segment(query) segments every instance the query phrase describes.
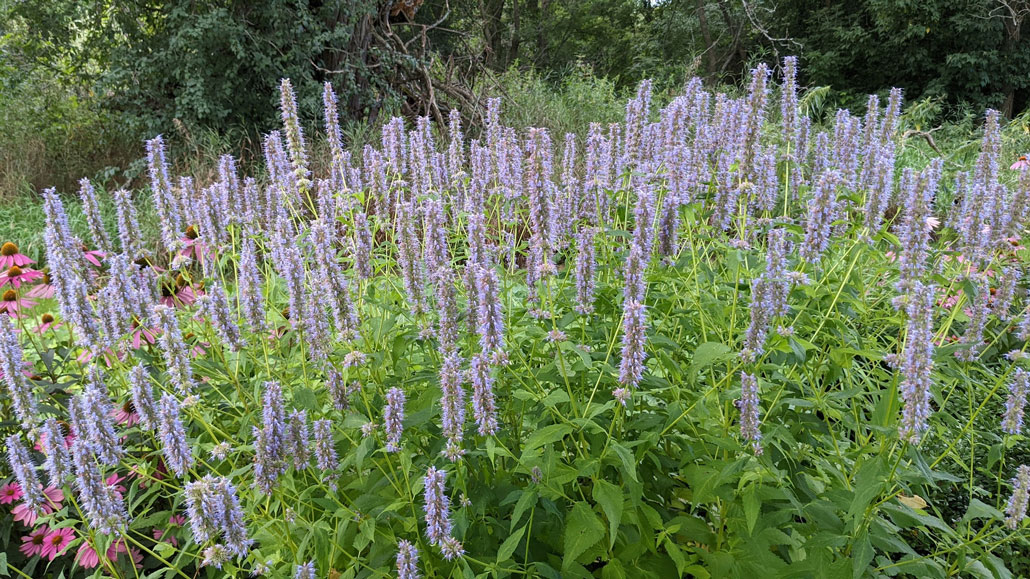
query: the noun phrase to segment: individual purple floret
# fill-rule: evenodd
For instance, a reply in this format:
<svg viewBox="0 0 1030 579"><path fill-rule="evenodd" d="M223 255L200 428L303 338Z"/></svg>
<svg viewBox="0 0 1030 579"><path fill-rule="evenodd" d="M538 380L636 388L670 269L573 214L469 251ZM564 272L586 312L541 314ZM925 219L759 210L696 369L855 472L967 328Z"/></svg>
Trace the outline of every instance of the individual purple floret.
<svg viewBox="0 0 1030 579"><path fill-rule="evenodd" d="M161 398L158 408L158 434L161 440L165 464L179 477L184 477L192 466L194 461L185 430L180 418L180 406L175 397L170 394L166 394Z"/></svg>
<svg viewBox="0 0 1030 579"><path fill-rule="evenodd" d="M394 387L389 390L386 396L386 403L383 414L387 441L386 448L386 452L396 452L400 450L400 442L403 431L405 397L404 393L401 389Z"/></svg>
<svg viewBox="0 0 1030 579"><path fill-rule="evenodd" d="M741 397L734 403L740 411L740 425L741 435L744 440L749 441L756 456L760 455L764 452L761 443L762 436L760 430L760 402L758 381L754 375L741 371Z"/></svg>

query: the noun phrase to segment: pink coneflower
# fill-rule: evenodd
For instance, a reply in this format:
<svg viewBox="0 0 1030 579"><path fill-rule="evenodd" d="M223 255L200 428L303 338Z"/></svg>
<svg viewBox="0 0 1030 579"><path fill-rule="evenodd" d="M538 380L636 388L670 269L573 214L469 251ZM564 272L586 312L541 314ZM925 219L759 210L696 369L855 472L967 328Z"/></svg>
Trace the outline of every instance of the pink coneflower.
<svg viewBox="0 0 1030 579"><path fill-rule="evenodd" d="M106 348L96 355L92 350L83 350L76 358L78 363L85 364L97 357L102 355L104 362L107 366L114 366L114 362L124 360L126 356L126 352L116 351L110 348Z"/></svg>
<svg viewBox="0 0 1030 579"><path fill-rule="evenodd" d="M0 487L0 504L10 504L18 500L22 497L22 490L19 484L15 483L8 483Z"/></svg>
<svg viewBox="0 0 1030 579"><path fill-rule="evenodd" d="M206 254L210 253L209 249L203 241L199 239L199 234L193 226L189 226L185 232L185 236L179 239L183 248L180 250L179 255L193 259L202 262Z"/></svg>
<svg viewBox="0 0 1030 579"><path fill-rule="evenodd" d="M1028 155L1021 155L1017 160L1017 161L1010 166L1010 170L1021 170L1025 169L1030 166L1030 160L1028 160Z"/></svg>
<svg viewBox="0 0 1030 579"><path fill-rule="evenodd" d="M52 280L48 271L43 269L42 274L42 283L35 285L26 293L26 297L42 299L52 299L55 295L55 289L52 284Z"/></svg>
<svg viewBox="0 0 1030 579"><path fill-rule="evenodd" d="M124 403L121 407L117 407L112 410L112 415L119 424L123 424L127 427L131 427L140 421L140 416L136 410L131 400Z"/></svg>
<svg viewBox="0 0 1030 579"><path fill-rule="evenodd" d="M43 525L22 537L22 544L19 550L27 557L35 556L41 554L45 545L45 540L49 530L46 525Z"/></svg>
<svg viewBox="0 0 1030 579"><path fill-rule="evenodd" d="M132 338L131 340L132 348L137 350L145 345L154 344L161 332L159 328L149 328L141 326L134 320L132 324L134 328L132 332Z"/></svg>
<svg viewBox="0 0 1030 579"><path fill-rule="evenodd" d="M94 266L98 268L102 267L101 262L106 256L105 252L97 250L90 250L82 245L83 255L86 260Z"/></svg>
<svg viewBox="0 0 1030 579"><path fill-rule="evenodd" d="M116 473L113 473L107 477L106 482L107 486L114 487L114 491L121 497L126 493L126 487L120 484L125 478L124 476L120 476Z"/></svg>
<svg viewBox="0 0 1030 579"><path fill-rule="evenodd" d="M24 268L15 265L0 274L0 288L8 284L17 289L22 285L30 283L45 276L41 271Z"/></svg>
<svg viewBox="0 0 1030 579"><path fill-rule="evenodd" d="M154 528L152 533L156 541L165 541L169 543L173 546L178 546L178 539L172 534L172 530L169 528L164 529ZM181 527L185 521L185 517L178 515L174 515L170 517L168 525L170 527Z"/></svg>
<svg viewBox="0 0 1030 579"><path fill-rule="evenodd" d="M40 324L35 330L35 332L41 335L52 329L60 327L64 323L58 322L52 314L46 313L41 316L40 320Z"/></svg>
<svg viewBox="0 0 1030 579"><path fill-rule="evenodd" d="M129 553L137 569L138 568L142 568L142 564L143 557L141 552L136 548L129 548L124 539L119 539L111 545L106 554L109 560L114 561L118 558L118 554L123 553Z"/></svg>
<svg viewBox="0 0 1030 579"><path fill-rule="evenodd" d="M36 301L26 298L19 299L16 291L10 288L0 296L0 313L6 312L11 316L17 318L21 317L19 312L26 309L30 309L36 305Z"/></svg>
<svg viewBox="0 0 1030 579"><path fill-rule="evenodd" d="M5 242L0 248L0 268L9 268L12 266L22 266L34 263L34 261L26 256L19 253L19 249L17 245L11 242Z"/></svg>
<svg viewBox="0 0 1030 579"><path fill-rule="evenodd" d="M62 490L52 486L44 489L43 492L46 498L46 502L42 506L43 514L49 514L60 508L64 497ZM26 526L33 526L37 520L39 515L23 503L16 505L11 511L15 521L21 522Z"/></svg>
<svg viewBox="0 0 1030 579"><path fill-rule="evenodd" d="M203 295L203 291L195 290L191 286L176 287L164 287L161 294L160 303L169 307L180 307L193 304L199 295Z"/></svg>
<svg viewBox="0 0 1030 579"><path fill-rule="evenodd" d="M66 549L74 538L74 533L73 529L66 527L67 528L56 529L52 531L45 537L43 546L40 555L52 561Z"/></svg>
<svg viewBox="0 0 1030 579"><path fill-rule="evenodd" d="M84 542L78 549L75 560L76 564L86 569L91 569L96 568L99 564L99 557L97 553L88 542Z"/></svg>

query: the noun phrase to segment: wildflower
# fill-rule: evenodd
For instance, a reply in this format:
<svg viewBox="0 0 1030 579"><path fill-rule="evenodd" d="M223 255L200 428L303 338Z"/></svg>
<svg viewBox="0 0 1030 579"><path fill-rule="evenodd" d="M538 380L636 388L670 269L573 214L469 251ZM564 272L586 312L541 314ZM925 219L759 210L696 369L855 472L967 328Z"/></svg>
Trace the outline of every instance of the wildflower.
<svg viewBox="0 0 1030 579"><path fill-rule="evenodd" d="M365 364L367 357L365 353L357 350L353 350L345 354L342 365L344 368L357 367Z"/></svg>
<svg viewBox="0 0 1030 579"><path fill-rule="evenodd" d="M114 413L114 406L96 367L92 366L89 375L89 382L84 390L69 403L69 410L76 433L84 440L103 463L109 465L116 465L124 453L110 418Z"/></svg>
<svg viewBox="0 0 1030 579"><path fill-rule="evenodd" d="M1009 395L1005 404L1005 410L1002 423L1002 430L1008 434L1020 434L1023 426L1024 409L1030 389L1030 375L1021 368L1016 368L1009 383Z"/></svg>
<svg viewBox="0 0 1030 579"><path fill-rule="evenodd" d="M124 189L119 189L112 193L117 213L119 237L123 253L131 259L136 259L144 255L143 239L136 210L129 191Z"/></svg>
<svg viewBox="0 0 1030 579"><path fill-rule="evenodd" d="M219 544L215 544L205 548L202 552L203 558L201 562L201 566L212 566L220 570L222 565L230 559L231 555L223 545Z"/></svg>
<svg viewBox="0 0 1030 579"><path fill-rule="evenodd" d="M28 292L27 291L24 297L42 299L52 299L56 293L56 289L53 284L53 280L47 269L41 271L42 275L40 283L30 288Z"/></svg>
<svg viewBox="0 0 1030 579"><path fill-rule="evenodd" d="M306 146L299 118L296 100L291 82L288 78L282 78L280 85L280 94L281 114L287 140L290 155L290 159L294 173L299 182L303 183L311 175L307 167L307 160Z"/></svg>
<svg viewBox="0 0 1030 579"><path fill-rule="evenodd" d="M28 284L44 277L43 272L20 267L16 265L12 265L7 270L0 274L0 287L9 284L16 289L20 288L24 284Z"/></svg>
<svg viewBox="0 0 1030 579"><path fill-rule="evenodd" d="M238 500L236 489L227 478L207 475L199 480L186 483L183 491L186 499L186 510L195 541L202 543L221 535L228 551L239 557L246 556L252 542L248 537L244 522L244 516Z"/></svg>
<svg viewBox="0 0 1030 579"><path fill-rule="evenodd" d="M425 475L424 488L426 535L432 545L439 546L450 536L452 529L449 510L450 501L446 494L445 484L446 476L445 472L434 467L430 467Z"/></svg>
<svg viewBox="0 0 1030 579"><path fill-rule="evenodd" d="M73 443L71 451L75 472L75 484L78 491L79 504L87 516L92 527L103 533L112 533L123 527L128 521L121 493L105 481L85 440L79 438Z"/></svg>
<svg viewBox="0 0 1030 579"><path fill-rule="evenodd" d="M839 212L839 204L837 200L836 189L842 177L839 173L831 170L821 175L814 189L813 196L808 202L808 218L804 240L800 252L803 259L816 264L829 245L832 225L838 218Z"/></svg>
<svg viewBox="0 0 1030 579"><path fill-rule="evenodd" d="M37 421L38 409L32 388L22 371L24 365L21 347L15 329L8 316L0 315L0 373L7 388L15 413L21 422L23 428L29 428Z"/></svg>
<svg viewBox="0 0 1030 579"><path fill-rule="evenodd" d="M0 313L7 312L10 317L19 318L25 314L19 312L35 307L38 303L26 297L20 298L15 290L8 290L0 294Z"/></svg>
<svg viewBox="0 0 1030 579"><path fill-rule="evenodd" d="M152 533L156 541L162 541L170 543L173 546L178 546L179 542L177 538L172 533L174 532L169 528L162 529L160 528L155 528ZM185 518L181 515L171 515L169 518L168 527L181 527L185 522Z"/></svg>
<svg viewBox="0 0 1030 579"><path fill-rule="evenodd" d="M60 321L59 323L52 314L47 313L40 316L40 324L36 327L35 332L40 335L42 335L51 330L59 327L63 325Z"/></svg>
<svg viewBox="0 0 1030 579"><path fill-rule="evenodd" d="M539 466L534 466L531 470L530 475L531 473L531 481L535 484L539 484L543 479L543 474Z"/></svg>
<svg viewBox="0 0 1030 579"><path fill-rule="evenodd" d="M310 440L306 418L307 418L306 411L300 410L294 410L289 417L288 428L286 442L287 451L292 457L294 468L299 470L306 468L310 458L309 445Z"/></svg>
<svg viewBox="0 0 1030 579"><path fill-rule="evenodd" d="M612 391L613 398L625 407L628 405L628 401L630 400L632 395L630 390L623 387L618 387Z"/></svg>
<svg viewBox="0 0 1030 579"><path fill-rule="evenodd" d="M71 458L61 426L55 418L48 418L43 425L41 441L41 445L45 456L44 467L48 474L51 485L58 488L62 487L65 481L72 473Z"/></svg>
<svg viewBox="0 0 1030 579"><path fill-rule="evenodd" d="M42 525L29 533L29 534L22 537L22 544L19 551L27 557L31 557L41 555L45 546L45 542L49 529L46 525Z"/></svg>
<svg viewBox="0 0 1030 579"><path fill-rule="evenodd" d="M313 424L314 441L316 462L319 469L327 471L331 471L336 469L338 465L338 458L332 434L332 422L328 420L316 420Z"/></svg>
<svg viewBox="0 0 1030 579"><path fill-rule="evenodd" d="M1028 155L1024 154L1019 157L1010 167L1010 170L1024 170L1028 167L1030 167L1030 161L1028 161Z"/></svg>
<svg viewBox="0 0 1030 579"><path fill-rule="evenodd" d="M465 552L462 543L451 537L445 537L439 546L444 559L449 561L462 556Z"/></svg>
<svg viewBox="0 0 1030 579"><path fill-rule="evenodd" d="M1010 530L1015 530L1026 516L1027 507L1030 500L1030 466L1022 465L1018 468L1016 477L1012 478L1013 491L1006 508L1006 525Z"/></svg>
<svg viewBox="0 0 1030 579"><path fill-rule="evenodd" d="M593 311L593 307L597 266L595 247L595 237L598 229L592 227L582 227L576 235L577 256L575 266L576 304L576 311L581 314L586 315Z"/></svg>
<svg viewBox="0 0 1030 579"><path fill-rule="evenodd" d="M187 470L193 466L193 459L185 429L180 418L180 407L175 397L170 394L165 394L161 399L158 409L158 433L162 442L165 462L177 476L184 477Z"/></svg>
<svg viewBox="0 0 1030 579"><path fill-rule="evenodd" d="M644 371L646 332L647 324L646 319L645 306L637 301L627 301L624 306L622 348L619 375L619 384L632 388L637 386Z"/></svg>
<svg viewBox="0 0 1030 579"><path fill-rule="evenodd" d="M914 443L918 441L927 427L927 422L931 411L930 404L934 346L933 339L933 314L935 286L914 282L908 295L905 311L908 319L907 323L905 347L901 368L902 380L900 384L901 396L904 403L902 421L899 430L903 440Z"/></svg>
<svg viewBox="0 0 1030 579"><path fill-rule="evenodd" d="M170 249L174 244L177 232L182 230L182 211L179 200L173 192L165 154L163 137L158 135L146 142L150 183L163 241L165 247ZM123 243L123 250L128 253L127 248Z"/></svg>
<svg viewBox="0 0 1030 579"><path fill-rule="evenodd" d="M490 364L485 354L476 354L471 361L471 367L469 372L472 383L472 415L476 422L480 436L488 436L497 433L497 406L494 400L494 377L490 370Z"/></svg>
<svg viewBox="0 0 1030 579"><path fill-rule="evenodd" d="M352 260L359 279L369 279L372 275L372 267L371 254L373 242L371 233L369 228L367 216L364 212L359 211L354 214L353 223L354 236L352 240Z"/></svg>
<svg viewBox="0 0 1030 579"><path fill-rule="evenodd" d="M45 500L43 493L39 490L42 486L35 472L35 466L19 435L13 434L6 438L8 461L22 492L22 500L27 509L37 513L42 511Z"/></svg>
<svg viewBox="0 0 1030 579"><path fill-rule="evenodd" d="M40 552L40 556L52 561L58 556L61 555L75 537L74 529L66 527L65 528L55 529L51 530L45 537L43 547Z"/></svg>
<svg viewBox="0 0 1030 579"><path fill-rule="evenodd" d="M924 271L929 247L931 229L928 219L932 212L932 205L943 166L941 159L936 159L916 177L911 169L907 169L903 172L900 184L900 188L904 196L904 204L903 217L897 231L900 244L899 264L900 276L899 287L905 287L921 277Z"/></svg>
<svg viewBox="0 0 1030 579"><path fill-rule="evenodd" d="M1018 268L1014 266L1008 266L1003 268L999 278L997 291L993 296L991 306L992 311L1001 321L1008 321L1010 318L1010 310L1015 297L1018 282L1022 275Z"/></svg>
<svg viewBox="0 0 1030 579"><path fill-rule="evenodd" d="M386 404L383 415L385 429L387 438L386 452L396 452L400 450L399 446L403 430L405 395L401 389L394 387L389 390L386 396Z"/></svg>
<svg viewBox="0 0 1030 579"><path fill-rule="evenodd" d="M14 242L5 242L0 247L0 268L5 269L15 266L24 266L35 262L19 252L19 248Z"/></svg>
<svg viewBox="0 0 1030 579"><path fill-rule="evenodd" d="M973 299L972 305L969 312L969 320L960 342L970 347L955 352L956 357L963 361L972 361L978 358L980 350L983 346L983 334L990 311L990 304L991 296L988 278L982 274L977 284L977 292Z"/></svg>
<svg viewBox="0 0 1030 579"><path fill-rule="evenodd" d="M263 424L261 428L254 428L255 444L255 487L269 493L279 477L285 470L284 458L285 427L285 413L283 407L281 387L278 382L271 381L265 383L265 390L263 400Z"/></svg>
<svg viewBox="0 0 1030 579"><path fill-rule="evenodd" d="M160 342L164 359L169 377L169 382L176 387L181 394L188 394L193 391L194 387L192 368L187 355L189 351L178 325L173 309L165 305L156 305L151 307L151 317L161 330Z"/></svg>
<svg viewBox="0 0 1030 579"><path fill-rule="evenodd" d="M442 431L447 440L447 445L444 454L454 463L463 453L460 447L463 436L463 430L465 419L465 393L462 387L462 379L460 370L461 358L456 351L445 356L440 372L440 386L442 391L441 404L441 411Z"/></svg>
<svg viewBox="0 0 1030 579"><path fill-rule="evenodd" d="M762 437L759 426L760 422L760 402L758 381L754 375L742 371L741 376L741 397L735 403L741 414L740 419L741 436L751 443L753 451L757 457L763 453L761 442Z"/></svg>
<svg viewBox="0 0 1030 579"><path fill-rule="evenodd" d="M243 317L252 331L257 332L263 332L267 330L265 318L264 300L261 275L257 264L256 247L253 238L253 232L247 231L242 242L238 274L239 278L238 289L238 298Z"/></svg>
<svg viewBox="0 0 1030 579"><path fill-rule="evenodd" d="M502 351L504 347L504 332L502 307L500 301L497 275L493 268L479 267L475 271L476 299L478 310L477 314L478 324L477 331L480 337L480 344L484 352Z"/></svg>
<svg viewBox="0 0 1030 579"><path fill-rule="evenodd" d="M373 435L378 426L374 421L370 421L362 424L361 429L362 437L367 438Z"/></svg>
<svg viewBox="0 0 1030 579"><path fill-rule="evenodd" d="M245 346L245 342L234 319L224 290L217 284L210 284L205 287L206 294L197 299L201 311L209 320L220 338L234 351L238 351Z"/></svg>
<svg viewBox="0 0 1030 579"><path fill-rule="evenodd" d="M457 322L458 310L455 294L455 273L449 264L445 264L438 269L434 277L435 283L438 320L436 333L442 352L448 352L454 350L459 337L459 331Z"/></svg>
<svg viewBox="0 0 1030 579"><path fill-rule="evenodd" d="M41 490L45 501L41 506L41 510L35 510L24 502L16 506L12 510L13 521L21 522L26 526L33 526L36 522L39 516L50 514L61 508L61 504L65 498L62 489L51 486Z"/></svg>
<svg viewBox="0 0 1030 579"><path fill-rule="evenodd" d="M310 561L310 562L298 565L296 568L294 575L294 579L317 579L316 570L314 561Z"/></svg>
<svg viewBox="0 0 1030 579"><path fill-rule="evenodd" d="M231 444L227 441L223 441L213 446L209 453L212 460L220 461L225 459L232 448Z"/></svg>
<svg viewBox="0 0 1030 579"><path fill-rule="evenodd" d="M16 483L8 483L0 486L0 504L11 504L20 499L23 495L20 484Z"/></svg>
<svg viewBox="0 0 1030 579"><path fill-rule="evenodd" d="M149 379L145 366L141 363L133 367L128 374L133 408L144 428L151 430L156 430L158 424L156 407L153 396L153 390L149 383Z"/></svg>
<svg viewBox="0 0 1030 579"><path fill-rule="evenodd" d="M396 559L396 565L398 573L398 579L419 579L420 577L417 566L418 560L418 550L411 542L404 540L398 541L398 551Z"/></svg>

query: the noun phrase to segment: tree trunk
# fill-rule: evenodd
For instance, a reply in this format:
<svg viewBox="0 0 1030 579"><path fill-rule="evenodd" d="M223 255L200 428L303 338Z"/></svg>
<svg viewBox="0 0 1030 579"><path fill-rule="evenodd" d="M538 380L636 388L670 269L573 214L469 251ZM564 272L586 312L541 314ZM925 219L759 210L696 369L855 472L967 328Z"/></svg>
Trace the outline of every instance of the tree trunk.
<svg viewBox="0 0 1030 579"><path fill-rule="evenodd" d="M706 65L705 76L713 75L716 71L717 67L715 49L708 24L706 12L705 0L697 0L697 14L702 35L705 45Z"/></svg>

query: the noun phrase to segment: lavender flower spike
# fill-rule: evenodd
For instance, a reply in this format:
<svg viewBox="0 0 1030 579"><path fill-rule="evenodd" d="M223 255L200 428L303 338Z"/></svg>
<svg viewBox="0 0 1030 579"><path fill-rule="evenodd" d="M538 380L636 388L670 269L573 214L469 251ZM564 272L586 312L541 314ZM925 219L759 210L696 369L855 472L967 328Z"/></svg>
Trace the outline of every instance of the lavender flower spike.
<svg viewBox="0 0 1030 579"><path fill-rule="evenodd" d="M192 456L185 429L180 418L180 406L175 397L170 394L165 394L161 399L158 410L158 432L162 441L165 464L179 477L184 477L188 469L192 467L194 460Z"/></svg>
<svg viewBox="0 0 1030 579"><path fill-rule="evenodd" d="M134 408L139 415L142 426L149 430L156 430L158 426L157 412L153 394L153 390L149 383L146 369L142 362L132 368L129 373L130 390Z"/></svg>
<svg viewBox="0 0 1030 579"><path fill-rule="evenodd" d="M334 444L332 433L332 423L328 420L317 420L313 424L315 455L318 468L325 471L332 471L336 469L338 465L338 456Z"/></svg>
<svg viewBox="0 0 1030 579"><path fill-rule="evenodd" d="M479 354L472 357L471 362L470 377L473 389L473 413L479 434L483 436L495 434L498 428L496 413L496 405L493 390L494 381L488 359L484 354Z"/></svg>
<svg viewBox="0 0 1030 579"><path fill-rule="evenodd" d="M122 497L113 486L108 485L85 440L78 438L73 442L71 451L75 472L75 483L82 509L89 518L90 526L102 533L109 534L124 528L128 521L128 517Z"/></svg>
<svg viewBox="0 0 1030 579"><path fill-rule="evenodd" d="M21 421L22 426L28 430L38 419L38 410L31 386L22 372L24 368L21 347L11 321L11 317L7 315L0 315L0 375L2 375L16 414Z"/></svg>
<svg viewBox="0 0 1030 579"><path fill-rule="evenodd" d="M1012 479L1013 487L1013 491L1005 511L1006 515L1005 525L1011 530L1015 530L1026 516L1027 508L1030 501L1030 466L1025 465L1021 465L1018 469L1016 477Z"/></svg>
<svg viewBox="0 0 1030 579"><path fill-rule="evenodd" d="M161 330L160 342L164 359L171 384L175 386L180 393L186 395L190 394L194 388L192 369L188 355L189 350L182 335L173 309L163 305L155 305L150 308L153 320Z"/></svg>
<svg viewBox="0 0 1030 579"><path fill-rule="evenodd" d="M63 429L56 419L51 417L46 420L42 427L42 434L40 442L45 457L44 468L47 472L50 480L50 485L59 488L63 486L65 480L71 476L73 467Z"/></svg>
<svg viewBox="0 0 1030 579"><path fill-rule="evenodd" d="M630 300L625 302L624 308L622 350L618 382L625 386L634 387L638 385L644 371L646 332L647 325L645 307L642 303Z"/></svg>
<svg viewBox="0 0 1030 579"><path fill-rule="evenodd" d="M1030 389L1030 376L1023 368L1016 368L1009 383L1009 394L1005 406L1006 410L1003 416L1002 429L1006 434L1019 434L1023 431L1024 409Z"/></svg>
<svg viewBox="0 0 1030 579"><path fill-rule="evenodd" d="M398 541L398 550L396 562L398 575L398 579L420 579L417 565L418 561L418 550L411 542L404 540Z"/></svg>
<svg viewBox="0 0 1030 579"><path fill-rule="evenodd" d="M452 530L452 523L450 518L449 507L450 503L445 488L446 473L431 466L425 475L424 488L426 535L432 545L437 546L441 545L445 539L450 537Z"/></svg>
<svg viewBox="0 0 1030 579"><path fill-rule="evenodd" d="M80 189L79 193L82 203L82 207L95 248L105 252L112 252L112 247L110 238L105 230L94 188L88 179L84 178L80 180Z"/></svg>
<svg viewBox="0 0 1030 579"><path fill-rule="evenodd" d="M755 375L741 372L741 398L735 402L741 414L740 421L741 437L750 442L756 457L764 452L761 445L760 418L760 402L758 382Z"/></svg>
<svg viewBox="0 0 1030 579"><path fill-rule="evenodd" d="M445 356L440 373L440 384L442 392L441 403L441 411L442 431L447 440L447 447L443 452L453 463L463 454L461 447L465 418L465 393L462 387L462 380L460 368L461 358L455 351Z"/></svg>
<svg viewBox="0 0 1030 579"><path fill-rule="evenodd" d="M933 312L935 296L935 286L915 282L907 298L906 310L907 318L906 343L902 365L901 395L904 405L900 433L902 439L912 443L918 442L926 428L930 412L930 387L932 383L931 373L933 368Z"/></svg>
<svg viewBox="0 0 1030 579"><path fill-rule="evenodd" d="M217 334L229 347L233 351L238 351L244 347L246 343L241 335L240 330L233 318L229 302L223 289L217 284L208 284L205 288L205 294L199 297L197 302L203 315L210 321Z"/></svg>
<svg viewBox="0 0 1030 579"><path fill-rule="evenodd" d="M400 450L399 445L403 431L403 426L405 397L404 393L401 389L394 387L389 390L386 396L386 405L384 409L384 423L387 439L386 452L396 452Z"/></svg>
<svg viewBox="0 0 1030 579"><path fill-rule="evenodd" d="M28 452L19 435L13 434L6 438L8 462L22 490L22 502L30 510L38 514L42 512L43 505L46 498L41 491L42 486L35 471L35 466Z"/></svg>

